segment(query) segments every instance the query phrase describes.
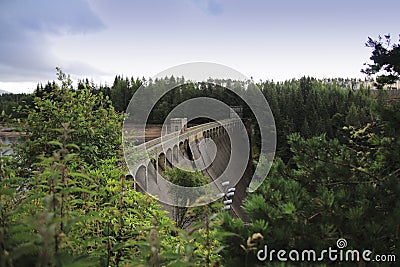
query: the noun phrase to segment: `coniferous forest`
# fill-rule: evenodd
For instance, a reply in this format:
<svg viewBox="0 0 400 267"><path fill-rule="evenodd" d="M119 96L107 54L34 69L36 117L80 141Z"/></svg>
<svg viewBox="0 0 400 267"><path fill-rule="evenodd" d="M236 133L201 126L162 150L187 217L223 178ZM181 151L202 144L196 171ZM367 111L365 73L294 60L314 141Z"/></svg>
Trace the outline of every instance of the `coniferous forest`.
<svg viewBox="0 0 400 267"><path fill-rule="evenodd" d="M366 262L361 259L350 262L321 261L317 263L296 262L292 265L345 266L396 266L400 258L400 101L385 88L400 78L399 43L385 49L382 41L369 39L367 45L372 49L371 64L363 70L366 75L378 75L375 84L349 79L320 80L308 77L281 82L260 81L251 87L234 80L217 81L211 80L207 83L185 82L185 77L168 77L156 80L116 76L113 84L99 86L85 78L74 83L61 69L57 68L57 81L39 84L33 94L4 94L0 96L1 123L19 132L19 141L12 145L13 154L0 157L0 266L292 266L277 260L261 262L256 253L266 245L277 250L322 250L335 246L339 237L348 240L347 249L371 250L373 255L396 255L396 262ZM216 203L201 207L178 209L172 219L154 198L134 190L134 181L128 177L121 146L121 135L124 113L133 95L145 81L155 90L163 84L179 85L160 100L150 114L149 123L160 124L169 112L180 103L192 98L206 96L221 100L231 106L243 106L243 117L254 130L252 141L254 162L260 157L259 126L249 108L239 98L219 84L241 87L250 95L252 90L261 90L268 102L275 118L277 141L276 155L271 170L261 186L244 200L243 208L249 220L234 219ZM183 178L192 186L207 183L202 175L170 170L166 174L179 185Z"/></svg>

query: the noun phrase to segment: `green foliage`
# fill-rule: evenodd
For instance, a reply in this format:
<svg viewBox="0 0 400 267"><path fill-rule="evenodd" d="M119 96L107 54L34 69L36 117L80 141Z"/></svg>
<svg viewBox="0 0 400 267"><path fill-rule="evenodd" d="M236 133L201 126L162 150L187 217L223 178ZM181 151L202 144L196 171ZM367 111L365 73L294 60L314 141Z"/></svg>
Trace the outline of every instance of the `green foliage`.
<svg viewBox="0 0 400 267"><path fill-rule="evenodd" d="M88 251L88 255L98 258L105 266L112 265L123 265L135 259L143 256L139 244L146 240L150 231L156 224L160 225L157 229L158 234L162 236L168 236L172 228L172 222L166 218L165 213L155 201L155 200L133 190L133 182L125 180L124 176L118 166L119 164L113 160L94 170L90 170L88 174L89 180L87 179L81 182L86 182L85 188L90 189L85 194L85 198L80 201L74 202L77 210L81 213L79 218L84 218L71 229L71 232L76 233L71 248L76 254L82 251ZM174 239L166 237L165 240L173 246Z"/></svg>
<svg viewBox="0 0 400 267"><path fill-rule="evenodd" d="M165 174L168 178L169 181L173 183L181 186L190 187L195 187L203 185L207 183L208 183L208 178L204 176L203 176L201 172L195 172L187 171L177 168L169 168L165 173Z"/></svg>
<svg viewBox="0 0 400 267"><path fill-rule="evenodd" d="M8 93L6 94L0 94L0 122L7 123L9 123L11 118L12 119L22 118L26 117L26 113L21 112L21 110L17 107L22 107L26 106L30 108L34 107L33 106L33 95L29 94L14 94Z"/></svg>
<svg viewBox="0 0 400 267"><path fill-rule="evenodd" d="M19 156L17 164L24 170L31 168L36 161L39 155L50 156L53 150L53 145L50 141L60 141L56 131L52 130L61 128L63 123L69 123L71 142L79 147L79 149L72 150L77 153L81 159L90 165L97 165L101 160L116 156L119 152L121 143L120 136L120 132L122 120L122 116L115 112L109 101L100 94L96 95L92 94L88 89L76 90L71 89L71 80L62 71L58 69L58 76L61 83L61 87L55 86L52 90L41 92L41 96L34 99L34 108L27 111L29 114L26 120L20 125L24 134L15 150Z"/></svg>
<svg viewBox="0 0 400 267"><path fill-rule="evenodd" d="M35 263L39 266L66 266L70 264L81 264L86 267L89 263L97 266L124 265L144 255L139 248L140 241L146 240L148 232L156 222L159 226L158 233L162 236L166 236L162 241L174 247L174 238L168 236L173 227L172 223L154 200L133 190L133 181L126 181L120 162L114 158L100 162L96 169L88 166L77 158L78 154L71 154L69 149L77 147L69 143L71 130L64 123L64 129L60 130L62 142L50 142L57 148L51 157L43 157L37 165L37 169L25 187L21 189L21 180L16 178L14 172L5 166L2 176L1 213L1 258L0 263L4 266L30 266Z"/></svg>
<svg viewBox="0 0 400 267"><path fill-rule="evenodd" d="M333 80L321 81L308 77L304 77L299 80L293 80L277 83L266 81L259 85L263 93L267 100L274 115L277 133L277 142L276 155L283 159L287 163L292 156L287 139L287 135L294 133L298 133L307 138L323 134L330 138L341 138L343 132L342 127L345 125L361 126L372 121L372 114L371 110L374 102L371 97L369 90L364 89L354 90L345 87L344 83L350 81L343 81ZM260 141L258 135L258 127L255 127L255 151L260 147Z"/></svg>
<svg viewBox="0 0 400 267"><path fill-rule="evenodd" d="M381 89L386 85L390 85L396 82L400 77L400 44L391 44L391 37L389 33L388 35L384 35L384 39L379 35L378 40L374 40L369 37L366 46L373 49L372 54L370 58L373 62L372 64L368 64L368 67L361 71L368 75L373 75L378 74L376 81L376 85Z"/></svg>
<svg viewBox="0 0 400 267"><path fill-rule="evenodd" d="M94 95L84 88L74 91L71 87L71 80L59 70L60 86L48 87L48 91L37 91L42 96L35 99L35 109L29 111L27 122L23 125L27 135L17 154L1 157L0 186L0 266L137 266L141 264L145 266L213 266L219 262L217 235L211 214L214 208L203 207L201 219L187 232L175 227L172 222L154 199L135 191L133 181L126 180L124 165L118 157L120 117L104 99L101 95ZM183 175L195 186L205 183L206 179L199 173ZM16 161L23 164L29 171L20 176L20 170L14 167ZM114 144L113 150L101 141L102 137ZM101 155L96 155L91 149L98 145ZM100 136L108 131L116 131L107 136ZM104 129L92 129L102 125ZM99 124L90 124L95 121Z"/></svg>
<svg viewBox="0 0 400 267"><path fill-rule="evenodd" d="M103 161L95 169L78 160L77 155L71 154L67 148L76 146L69 143L71 130L66 127L58 132L63 136L62 142L51 142L55 147L55 151L50 158L43 157L37 165L37 169L24 189L20 187L21 179L16 178L13 170L8 166L5 158L2 170L0 207L1 211L0 244L0 266L80 266L152 266L212 266L219 261L217 236L210 210L207 206L202 214L206 217L204 222L199 222L188 232L175 228L154 199L133 190L133 181L126 180L118 160L114 158Z"/></svg>
<svg viewBox="0 0 400 267"><path fill-rule="evenodd" d="M136 80L132 78L130 80L127 78L123 79L125 78L118 76L116 76L112 87L110 90L110 98L115 109L120 112L125 112L130 101L133 95L136 91L142 84L142 80L136 79Z"/></svg>
<svg viewBox="0 0 400 267"><path fill-rule="evenodd" d="M194 172L186 171L178 168L166 169L165 174L169 181L174 184L187 187L196 187L204 185L208 183L208 177L203 176L201 172ZM183 229L189 226L194 222L200 220L204 215L204 207L202 206L190 208L185 207L173 206L173 216L176 226ZM172 191L171 193L174 197L177 203L186 203L186 199L182 199L183 196L176 194ZM193 201L202 196L200 195L191 195Z"/></svg>
<svg viewBox="0 0 400 267"><path fill-rule="evenodd" d="M140 243L140 249L143 255L132 262L135 266L188 266L192 267L197 266L220 266L220 257L219 253L222 248L217 240L221 240L224 232L219 231L216 226L220 223L216 215L211 215L212 211L211 207L205 207L205 217L203 221L200 221L194 224L187 230L183 230L179 228L174 229L171 234L175 239L176 243L173 244L159 233L159 224L156 223L150 231L148 237L145 241Z"/></svg>

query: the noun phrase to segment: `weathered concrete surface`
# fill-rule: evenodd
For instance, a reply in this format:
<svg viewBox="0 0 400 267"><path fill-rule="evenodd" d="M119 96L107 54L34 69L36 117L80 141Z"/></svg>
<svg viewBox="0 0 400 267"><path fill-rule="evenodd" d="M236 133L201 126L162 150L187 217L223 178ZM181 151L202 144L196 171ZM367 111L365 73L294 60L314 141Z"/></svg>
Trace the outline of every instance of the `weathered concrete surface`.
<svg viewBox="0 0 400 267"><path fill-rule="evenodd" d="M212 182L223 173L227 166L231 156L231 152L237 148L240 152L242 148L240 145L236 144L232 147L229 137L225 132L219 135L210 137L216 146L216 155L209 155L209 153L214 150L207 148L208 144L201 139L197 139L191 142L190 148L194 157L203 159L204 166L210 166L203 171L204 175L209 177ZM234 196L232 199L233 203L231 205L232 208L230 212L232 216L239 218L245 221L248 221L242 207L242 203L246 196L246 190L251 180L254 171L252 165L251 158L249 158L245 172L237 185L230 185L226 188L221 187L221 193L226 191L229 187L235 187L236 191ZM248 142L247 132L243 134L243 142ZM202 168L203 166L197 166Z"/></svg>

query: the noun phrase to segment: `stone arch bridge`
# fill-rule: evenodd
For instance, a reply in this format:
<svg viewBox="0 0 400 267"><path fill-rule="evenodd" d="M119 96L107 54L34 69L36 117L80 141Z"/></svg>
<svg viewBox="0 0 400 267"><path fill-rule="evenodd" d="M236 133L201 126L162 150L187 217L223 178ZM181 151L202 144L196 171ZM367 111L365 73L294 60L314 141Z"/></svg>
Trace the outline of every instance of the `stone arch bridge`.
<svg viewBox="0 0 400 267"><path fill-rule="evenodd" d="M240 131L244 141L249 142L250 138L248 131L244 130L241 119L228 119L223 121L207 123L188 128L183 132L174 132L152 140L135 147L131 154L125 151L125 157L130 168L130 173L135 181L136 190L141 191L146 191L150 188L160 187L159 176L163 174L166 169L178 166L187 169L201 169L203 174L208 177L213 181L223 173L229 162L233 148L228 133L230 131ZM231 212L233 216L246 219L241 207L242 201L246 195L246 190L251 180L253 173L253 169L250 156L246 157L248 161L243 175L235 187L235 194L232 199ZM228 189L219 184L219 191L223 193ZM169 188L159 188L160 192ZM213 141L211 145L210 143L209 139ZM214 146L210 149L210 145Z"/></svg>

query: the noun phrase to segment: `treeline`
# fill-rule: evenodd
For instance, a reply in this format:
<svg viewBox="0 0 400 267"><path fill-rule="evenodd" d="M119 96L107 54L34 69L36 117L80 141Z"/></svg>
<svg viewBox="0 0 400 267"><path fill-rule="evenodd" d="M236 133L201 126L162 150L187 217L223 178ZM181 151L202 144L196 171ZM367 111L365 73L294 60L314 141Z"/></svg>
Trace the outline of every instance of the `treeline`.
<svg viewBox="0 0 400 267"><path fill-rule="evenodd" d="M372 120L370 90L362 86L357 91L345 86L350 80L319 80L308 77L304 77L298 80L294 79L283 82L274 82L270 81L260 82L256 85L262 92L266 98L274 115L277 132L277 154L286 162L291 156L287 142L287 135L297 132L306 138L324 133L330 138L339 137L342 130L343 125L350 125L358 127ZM187 82L183 77L166 77L162 79L149 80L116 76L112 86L103 85L97 86L87 79L79 80L75 90L87 89L94 94L101 94L107 99L111 101L112 105L117 112L125 112L132 97L142 84L146 81L146 90L163 90L167 86L174 89L165 94L155 105L149 116L148 123L153 124L161 124L169 113L178 105L187 100L198 97L208 97L220 100L230 106L243 106L243 118L249 120L255 129L254 142L254 149L257 157L260 145L259 128L250 109L242 99L226 87L242 90L243 94L250 93L247 89L249 82L243 82L228 80L209 80L208 82L198 83ZM7 115L14 118L27 116L17 106L26 106L33 109L33 97L41 97L52 92L59 87L54 81L45 85L39 84L33 94L7 94L0 97L0 107L3 111L2 121L6 120ZM203 123L201 119L196 123Z"/></svg>
<svg viewBox="0 0 400 267"><path fill-rule="evenodd" d="M94 94L102 94L105 98L110 100L116 111L121 112L125 112L130 100L135 92L141 85L144 80L145 79L139 80L139 78L134 79L133 77L129 79L118 75L116 76L113 84L111 87L107 85L96 85L93 81L89 82L89 79L83 79L78 81L77 86L73 89L78 90L87 89ZM27 114L17 107L22 107L33 108L33 101L35 97L41 97L54 91L60 87L54 80L45 84L39 83L32 94L15 94L9 93L0 95L0 122L4 122L12 118L26 118Z"/></svg>
<svg viewBox="0 0 400 267"><path fill-rule="evenodd" d="M357 127L364 125L372 120L372 115L371 110L373 101L369 88L362 87L358 90L345 89L338 83L325 83L309 77L304 77L298 80L293 80L280 83L265 82L259 85L270 106L274 116L277 132L277 154L285 161L289 160L291 156L287 140L288 135L294 133L300 133L301 136L307 138L325 133L328 138L340 138L343 131L342 128L345 125L351 125ZM256 140L256 146L259 147L259 143Z"/></svg>
<svg viewBox="0 0 400 267"><path fill-rule="evenodd" d="M187 83L183 77L166 77L162 79L149 80L130 77L130 78L117 75L115 78L112 86L104 85L98 85L86 78L78 81L74 89L77 90L87 89L96 94L102 94L110 100L116 111L121 112L125 112L131 99L134 94L143 83L153 87L163 87L167 85L171 87L178 87L159 101L148 123L161 123L163 120L163 114L167 113L179 104L188 99L195 97L211 97L222 100L229 105L244 105L242 101L234 94L220 86L216 86L211 83L219 84L230 87L233 86L244 88L247 82L240 82L229 80L209 80L210 83ZM266 91L276 90L278 95L281 93L286 94L285 100L293 98L289 95L293 89L298 89L303 85L305 80L312 81L312 86L307 88L303 86L302 89L308 91L316 87L320 89L339 90L352 88L361 81L350 79L332 79L318 80L304 77L299 80L293 80L282 82L265 81L257 84L263 91L267 98L271 95ZM33 97L40 97L55 90L58 86L54 81L44 84L38 84L33 94L6 94L0 95L0 110L3 114L0 120L4 120L4 115L9 115L12 117L23 117L27 114L22 114L15 109L19 106L25 106L32 107ZM273 101L276 99L271 96L267 101ZM270 103L271 107L275 107L274 103ZM361 90L363 88L361 83Z"/></svg>
<svg viewBox="0 0 400 267"><path fill-rule="evenodd" d="M343 125L350 125L359 127L373 120L371 110L373 101L369 88L361 88L357 90L352 90L348 88L344 88L342 82L327 82L308 77L304 77L298 80L291 80L277 83L268 81L252 85L248 81L243 82L228 80L210 80L200 83L185 82L184 78L167 77L160 80L153 81L146 86L146 90L163 90L167 86L174 89L165 94L154 107L149 117L149 123L162 124L167 115L177 106L187 100L198 97L210 97L221 101L230 106L243 106L243 117L254 129L254 150L258 150L260 145L259 127L249 106L235 93L225 87L234 88L244 95L252 96L252 90L261 90L268 102L274 116L277 133L277 154L286 162L291 156L287 140L287 136L292 133L299 133L306 138L324 133L329 138L340 137Z"/></svg>

